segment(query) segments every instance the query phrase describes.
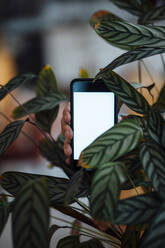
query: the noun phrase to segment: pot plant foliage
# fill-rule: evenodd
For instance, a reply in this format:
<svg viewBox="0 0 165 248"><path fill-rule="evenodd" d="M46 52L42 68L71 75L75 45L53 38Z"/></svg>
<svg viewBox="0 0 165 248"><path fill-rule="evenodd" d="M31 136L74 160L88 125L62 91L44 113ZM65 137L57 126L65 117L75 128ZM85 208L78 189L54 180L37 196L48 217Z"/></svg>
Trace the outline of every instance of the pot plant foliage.
<svg viewBox="0 0 165 248"><path fill-rule="evenodd" d="M109 90L114 92L119 100L119 108L123 103L138 114L129 116L104 133L99 137L82 152L79 161L79 171L70 166L66 165L63 150L63 136L59 136L58 140L54 140L51 134L51 127L58 113L60 103L67 100L67 96L59 91L54 73L49 66L44 67L38 75L24 74L13 79L0 89L0 101L16 88L29 80L36 79L36 96L32 99L16 108L13 113L14 120L10 122L0 134L1 147L0 154L3 154L19 135L24 125L30 124L39 129L44 137L39 144L40 153L54 166L61 168L68 178L64 178L9 171L1 175L1 186L7 193L1 194L0 203L0 233L2 233L9 216L12 215L12 226L13 246L17 248L28 248L33 247L48 248L53 235L61 228L72 228L72 225L64 226L55 224L50 226L49 221L51 208L55 209L97 229L100 224L104 227L102 231L82 228L75 225L74 229L78 229L78 234L65 237L58 242L57 248L84 247L103 247L107 243L110 247L137 248L164 248L165 238L164 231L165 225L165 123L162 117L165 107L165 86L161 89L158 99L151 105L137 89L137 85L130 83L113 71L119 66L136 61L142 61L145 57L165 53L165 27L153 23L165 19L165 5L159 7L155 1L147 0L110 0L117 6L137 16L138 24L132 24L107 11L99 11L92 16L90 22L96 33L109 43L124 50L123 54L114 60L97 74L94 81L101 79L105 83ZM120 199L120 192L131 189L136 192L134 196L124 199ZM89 207L80 198L86 196L89 200ZM90 239L81 243L80 236L86 236ZM155 84L146 87L150 95ZM137 187L141 187L141 193L138 193ZM142 88L143 84L138 84L138 88ZM75 207L72 203L77 203L79 207Z"/></svg>

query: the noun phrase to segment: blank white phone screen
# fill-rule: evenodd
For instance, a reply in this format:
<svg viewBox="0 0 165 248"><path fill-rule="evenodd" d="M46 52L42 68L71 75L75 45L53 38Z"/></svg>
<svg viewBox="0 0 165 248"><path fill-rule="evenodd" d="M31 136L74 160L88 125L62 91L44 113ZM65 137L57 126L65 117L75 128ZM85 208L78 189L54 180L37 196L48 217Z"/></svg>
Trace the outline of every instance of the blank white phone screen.
<svg viewBox="0 0 165 248"><path fill-rule="evenodd" d="M74 99L74 121L73 119L74 131L73 139L74 145L74 158L75 160L79 159L80 153L84 149L91 143L99 136L104 132L113 126L115 121L115 100L114 93L110 92L74 92L73 101Z"/></svg>

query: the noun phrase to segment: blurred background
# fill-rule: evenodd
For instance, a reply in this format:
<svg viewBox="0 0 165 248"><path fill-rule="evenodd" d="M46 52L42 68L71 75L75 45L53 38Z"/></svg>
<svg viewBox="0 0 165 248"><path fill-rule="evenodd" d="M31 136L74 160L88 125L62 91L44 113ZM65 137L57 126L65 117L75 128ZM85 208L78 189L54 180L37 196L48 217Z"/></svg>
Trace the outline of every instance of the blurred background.
<svg viewBox="0 0 165 248"><path fill-rule="evenodd" d="M79 72L82 67L88 71L91 77L94 77L98 71L109 63L118 56L123 53L123 51L108 44L98 36L92 29L89 24L89 19L94 12L101 9L107 10L113 12L131 22L136 22L136 18L124 11L121 11L107 0L35 0L31 1L23 0L0 0L0 84L5 84L14 76L21 73L32 72L38 74L45 64L50 64L54 71L57 79L59 88L69 96L69 87L71 80L79 76ZM12 148L1 160L0 165L0 173L10 170L21 171L59 176L63 176L59 169L48 169L48 162L38 156L36 149L31 143L19 140ZM145 60L151 75L143 68L143 81L145 85L150 85L153 81L157 83L158 90L164 81L164 69L159 55L153 58L149 58ZM122 75L123 77L131 82L138 82L138 75L137 62L130 65L119 67L116 71ZM35 82L23 86L14 92L15 95L22 103L34 95ZM10 222L0 238L0 248L12 248ZM5 112L6 116L10 118L12 109L17 105L9 95L0 105L0 112ZM60 132L60 121L64 104L60 108L58 119L54 125L53 132L53 136L57 137ZM52 242L52 247L56 246L58 239L67 234L58 231L56 237ZM0 125L1 131L8 121L4 118L1 118ZM34 139L39 134L30 128L28 132ZM154 93L158 94L157 88Z"/></svg>

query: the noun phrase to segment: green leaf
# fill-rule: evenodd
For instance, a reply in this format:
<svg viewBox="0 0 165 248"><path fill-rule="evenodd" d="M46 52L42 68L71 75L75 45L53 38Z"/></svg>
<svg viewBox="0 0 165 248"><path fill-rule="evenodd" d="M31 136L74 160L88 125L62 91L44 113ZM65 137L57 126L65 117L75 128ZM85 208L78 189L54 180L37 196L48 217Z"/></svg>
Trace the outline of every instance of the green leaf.
<svg viewBox="0 0 165 248"><path fill-rule="evenodd" d="M117 224L121 224L125 225L130 224L136 225L140 224L147 223L153 218L158 209L161 205L162 204L159 198L158 197L157 193L153 192L149 193L128 198L129 199L120 200L117 205L117 209L115 215L114 223Z"/></svg>
<svg viewBox="0 0 165 248"><path fill-rule="evenodd" d="M137 47L145 47L143 46L150 47L165 48L165 27L161 26L147 26L118 21L112 21L107 22L103 21L95 25L95 30L97 33L99 35L108 42L112 45L119 46L123 46L127 48L127 49L131 49Z"/></svg>
<svg viewBox="0 0 165 248"><path fill-rule="evenodd" d="M0 200L0 236L2 232L8 219L10 210L10 205L6 199L2 198Z"/></svg>
<svg viewBox="0 0 165 248"><path fill-rule="evenodd" d="M23 117L28 114L31 113L35 113L40 112L45 110L49 110L52 109L57 106L62 102L67 100L66 95L62 93L52 93L48 95L50 96L42 96L36 97L23 104L23 105L16 108L15 109L13 112L13 117L15 118L19 118Z"/></svg>
<svg viewBox="0 0 165 248"><path fill-rule="evenodd" d="M9 93L13 90L15 89L24 83L33 79L36 78L36 75L29 73L28 74L24 74L17 76L12 79L4 86L0 89L0 100L1 100Z"/></svg>
<svg viewBox="0 0 165 248"><path fill-rule="evenodd" d="M19 191L29 180L33 180L41 178L43 175L32 174L28 173L18 172L5 172L2 176L2 182L1 186L7 191L13 195L16 196ZM66 191L68 187L69 180L68 179L49 176L45 176L48 186L48 193L50 205L59 204L63 204Z"/></svg>
<svg viewBox="0 0 165 248"><path fill-rule="evenodd" d="M162 6L155 8L152 9L143 14L140 19L140 22L147 24L152 23L156 21L164 20L165 18L165 5L162 5Z"/></svg>
<svg viewBox="0 0 165 248"><path fill-rule="evenodd" d="M83 242L80 244L80 248L104 248L104 247L101 242L97 239L91 239L85 242Z"/></svg>
<svg viewBox="0 0 165 248"><path fill-rule="evenodd" d="M165 165L164 167L165 159L164 151L157 143L153 143L150 141L145 143L144 142L141 146L140 153L140 158L145 172L149 180L151 181L154 188L158 193L164 197L165 195L165 189L164 191L165 183Z"/></svg>
<svg viewBox="0 0 165 248"><path fill-rule="evenodd" d="M13 243L15 248L20 248L25 247L29 248L33 247L40 248L48 248L48 238L49 216L48 198L47 187L46 182L44 178L40 179L31 181L24 185L19 192L16 197L14 203L12 214L12 221Z"/></svg>
<svg viewBox="0 0 165 248"><path fill-rule="evenodd" d="M48 231L48 241L50 244L51 239L56 231L62 227L59 226L54 224L54 225L51 226Z"/></svg>
<svg viewBox="0 0 165 248"><path fill-rule="evenodd" d="M37 96L49 96L49 94L54 93L58 93L57 83L55 75L52 69L49 65L46 65L41 71L38 76L36 92L37 94ZM57 116L59 108L59 106L56 106L56 107L50 110L48 110L40 112L35 114L38 123L39 123L43 130L50 133L52 125Z"/></svg>
<svg viewBox="0 0 165 248"><path fill-rule="evenodd" d="M158 54L164 53L165 52L165 48L146 47L145 47L140 47L132 50L121 55L114 60L102 70L96 75L96 78L100 78L108 71L110 71L116 68L125 64L126 64L148 57Z"/></svg>
<svg viewBox="0 0 165 248"><path fill-rule="evenodd" d="M92 182L91 189L90 206L91 210L91 214L93 218L103 221L111 221L114 219L115 211L117 206L117 202L119 198L120 193L120 189L121 185L127 180L125 169L123 168L123 164L118 162L111 162L103 164L97 169Z"/></svg>
<svg viewBox="0 0 165 248"><path fill-rule="evenodd" d="M21 131L22 127L23 128L25 121L21 120L16 121L12 122L6 126L4 130L0 133L0 145L1 143L0 150L0 155L2 155L8 148L16 139Z"/></svg>
<svg viewBox="0 0 165 248"><path fill-rule="evenodd" d="M42 111L40 112L35 114L36 119L40 126L43 130L49 133L51 132L51 129L52 125L56 118L58 114L59 110L59 106L55 107L54 109Z"/></svg>
<svg viewBox="0 0 165 248"><path fill-rule="evenodd" d="M86 178L85 177L84 171L82 168L76 172L71 178L69 182L68 188L67 188L64 201L65 203L66 204L67 204L72 201L73 201L74 197L79 193L81 185L85 182L82 180Z"/></svg>
<svg viewBox="0 0 165 248"><path fill-rule="evenodd" d="M121 248L139 248L140 234L139 230L138 232L134 227L128 225L126 228L126 229L123 235L122 236L121 244Z"/></svg>
<svg viewBox="0 0 165 248"><path fill-rule="evenodd" d="M48 95L53 92L56 93L58 92L57 83L55 75L52 69L49 65L46 65L40 72L38 76L37 85L36 90L37 96L43 96Z"/></svg>
<svg viewBox="0 0 165 248"><path fill-rule="evenodd" d="M115 20L124 21L124 20L112 13L106 10L100 10L96 12L95 12L90 19L90 23L93 28L97 23L99 23L101 21L108 21Z"/></svg>
<svg viewBox="0 0 165 248"><path fill-rule="evenodd" d="M140 246L140 248L160 248L164 247L165 241L165 207L164 202L157 210L157 212L154 218L150 219L151 222L147 231L143 234Z"/></svg>
<svg viewBox="0 0 165 248"><path fill-rule="evenodd" d="M143 135L142 130L137 119L127 119L117 124L112 128L107 131L100 136L92 143L85 149L83 151L81 154L80 158L79 163L82 167L99 167L100 165L109 161L113 161L117 159L127 153L133 150L138 144Z"/></svg>
<svg viewBox="0 0 165 248"><path fill-rule="evenodd" d="M148 133L153 140L165 148L165 123L161 115L157 112L150 112L148 115L148 130L147 128Z"/></svg>
<svg viewBox="0 0 165 248"><path fill-rule="evenodd" d="M116 73L112 71L109 71L103 75L102 78L104 82L109 90L114 92L120 99L122 101L130 108L134 111L141 114L148 114L149 110L150 112L150 107L148 103L144 97L125 80Z"/></svg>
<svg viewBox="0 0 165 248"><path fill-rule="evenodd" d="M68 236L64 238L59 241L57 245L57 248L76 248L80 247L80 243L79 236Z"/></svg>
<svg viewBox="0 0 165 248"><path fill-rule="evenodd" d="M142 14L141 6L138 0L123 0L125 1L121 0L109 0L112 2L120 8L126 10L132 14L139 16Z"/></svg>
<svg viewBox="0 0 165 248"><path fill-rule="evenodd" d="M73 167L69 166L65 163L65 157L63 147L60 140L59 139L56 143L55 140L53 143L51 140L43 139L40 143L39 147L41 155L53 164L53 166L56 166L61 168L65 173L68 177L72 177L75 171Z"/></svg>
<svg viewBox="0 0 165 248"><path fill-rule="evenodd" d="M155 110L157 110L161 112L165 110L165 86L163 86L161 90L158 98L155 104L152 105L152 109Z"/></svg>

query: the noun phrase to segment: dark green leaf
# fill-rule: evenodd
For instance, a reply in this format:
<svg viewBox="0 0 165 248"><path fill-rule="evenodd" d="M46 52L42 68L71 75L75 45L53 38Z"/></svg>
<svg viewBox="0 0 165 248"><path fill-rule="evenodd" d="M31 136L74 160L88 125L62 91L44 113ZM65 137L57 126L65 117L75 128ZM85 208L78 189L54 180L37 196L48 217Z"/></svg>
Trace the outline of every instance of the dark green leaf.
<svg viewBox="0 0 165 248"><path fill-rule="evenodd" d="M34 180L42 177L43 175L32 174L19 172L5 172L3 175L2 179L2 183L1 185L4 189L10 193L15 196L24 185L30 180ZM66 191L68 187L69 180L68 179L52 177L53 176L45 176L46 180L47 178L48 190L49 200L51 205L58 204L63 204Z"/></svg>
<svg viewBox="0 0 165 248"><path fill-rule="evenodd" d="M67 204L72 201L73 201L74 197L80 192L80 188L83 183L84 183L85 177L84 171L82 168L76 172L72 177L69 182L68 187L66 191L65 199L64 200L65 204Z"/></svg>
<svg viewBox="0 0 165 248"><path fill-rule="evenodd" d="M157 143L153 143L150 141L145 143L144 142L141 146L140 153L140 158L145 172L149 180L151 181L154 188L160 195L165 196L165 158L164 151Z"/></svg>
<svg viewBox="0 0 165 248"><path fill-rule="evenodd" d="M158 208L155 216L150 220L152 221L150 224L148 229L144 234L142 238L141 245L140 243L140 248L160 248L164 247L165 241L165 206L163 203L162 206Z"/></svg>
<svg viewBox="0 0 165 248"><path fill-rule="evenodd" d="M147 128L148 133L155 142L156 142L165 148L165 123L161 115L157 112L150 112L148 116L148 130Z"/></svg>
<svg viewBox="0 0 165 248"><path fill-rule="evenodd" d="M21 188L15 199L12 214L12 222L13 242L15 248L20 248L25 247L30 248L34 247L39 248L48 248L48 236L49 218L48 195L46 182L44 178L38 180L34 180L29 182Z"/></svg>
<svg viewBox="0 0 165 248"><path fill-rule="evenodd" d="M148 11L141 16L140 21L141 22L145 24L154 23L152 22L163 20L165 19L165 5L162 5L162 6L155 8L152 9Z"/></svg>
<svg viewBox="0 0 165 248"><path fill-rule="evenodd" d="M131 197L127 199L121 200L118 202L117 209L115 215L114 223L117 224L125 224L123 225L130 224L137 225L139 224L148 223L153 217L161 204L160 200L155 192L152 192L147 194Z"/></svg>
<svg viewBox="0 0 165 248"><path fill-rule="evenodd" d="M41 111L41 112L35 114L36 119L40 126L43 130L49 133L51 132L51 129L52 125L56 118L58 114L59 108L59 106L55 107L54 109L50 110Z"/></svg>
<svg viewBox="0 0 165 248"><path fill-rule="evenodd" d="M124 47L131 49L137 47L145 47L143 46L150 47L165 48L165 27L161 26L147 26L118 21L113 21L112 21L107 22L103 21L95 25L95 30L97 33L99 35L108 42L112 45Z"/></svg>
<svg viewBox="0 0 165 248"><path fill-rule="evenodd" d="M67 165L65 162L65 157L63 147L60 140L56 141L58 142L53 142L49 140L45 139L40 142L40 147L39 145L41 155L47 159L49 161L50 161L53 166L56 166L61 168L65 173L68 177L74 176L73 175L75 171L72 167Z"/></svg>
<svg viewBox="0 0 165 248"><path fill-rule="evenodd" d="M91 239L87 241L80 244L80 248L104 248L104 247L101 242L97 239Z"/></svg>
<svg viewBox="0 0 165 248"><path fill-rule="evenodd" d="M114 92L126 105L134 111L141 114L148 114L149 110L150 112L150 107L148 103L144 97L125 80L116 73L112 71L109 71L103 75L102 78L104 82L109 90Z"/></svg>
<svg viewBox="0 0 165 248"><path fill-rule="evenodd" d="M48 231L48 241L50 244L51 239L56 231L62 227L59 226L54 224L54 225L51 226Z"/></svg>
<svg viewBox="0 0 165 248"><path fill-rule="evenodd" d="M128 225L123 235L122 236L121 244L121 248L139 248L140 236L140 232L136 230L136 229L134 226L130 226Z"/></svg>
<svg viewBox="0 0 165 248"><path fill-rule="evenodd" d="M21 120L16 121L12 122L11 123L7 125L0 135L0 155L2 155L7 149L16 139L21 131L22 127L23 128L25 121Z"/></svg>
<svg viewBox="0 0 165 248"><path fill-rule="evenodd" d="M48 95L50 96L44 96L36 97L23 104L23 105L16 108L13 112L13 117L16 118L24 117L26 115L30 113L35 113L40 112L45 110L49 110L52 109L57 106L63 101L66 101L67 99L65 94L61 93L52 93Z"/></svg>
<svg viewBox="0 0 165 248"><path fill-rule="evenodd" d="M114 126L114 127L104 133L99 137L82 152L80 157L79 164L83 167L98 167L106 162L115 160L127 153L133 150L138 144L143 135L142 130L137 119L127 119L123 121L122 121Z"/></svg>
<svg viewBox="0 0 165 248"><path fill-rule="evenodd" d="M30 73L28 74L23 74L15 77L8 82L5 86L0 89L0 100L1 100L9 93L13 90L15 89L24 83L33 79L36 78L36 75Z"/></svg>
<svg viewBox="0 0 165 248"><path fill-rule="evenodd" d="M64 238L59 241L57 245L57 248L76 248L80 247L80 243L79 236L68 236Z"/></svg>
<svg viewBox="0 0 165 248"><path fill-rule="evenodd" d="M112 2L120 8L126 10L131 13L135 15L140 16L142 11L141 10L141 6L139 2L140 1L135 0L110 0Z"/></svg>
<svg viewBox="0 0 165 248"><path fill-rule="evenodd" d="M2 232L8 219L9 214L10 210L10 205L6 199L2 198L0 200L0 236Z"/></svg>
<svg viewBox="0 0 165 248"><path fill-rule="evenodd" d="M163 86L160 92L158 99L156 103L152 105L152 108L160 111L164 111L165 109L165 86Z"/></svg>
<svg viewBox="0 0 165 248"><path fill-rule="evenodd" d="M165 48L145 47L141 47L134 49L126 53L125 53L118 57L114 60L107 66L97 74L96 78L100 78L108 71L110 71L122 65L130 63L148 57L158 54L164 53L165 52Z"/></svg>
<svg viewBox="0 0 165 248"><path fill-rule="evenodd" d="M49 94L54 93L58 93L57 83L55 75L53 71L49 65L46 65L41 71L39 74L37 82L37 86L36 90L37 96L49 96ZM43 130L50 133L52 125L57 116L59 108L59 106L56 106L56 107L50 110L43 111L38 113L35 115L37 120L37 121Z"/></svg>
<svg viewBox="0 0 165 248"><path fill-rule="evenodd" d="M48 95L53 92L56 93L58 92L57 83L55 75L52 69L49 65L46 65L40 72L38 76L37 85L36 90L37 96L43 96Z"/></svg>
<svg viewBox="0 0 165 248"><path fill-rule="evenodd" d="M90 202L91 214L93 218L103 221L112 221L114 218L115 211L117 206L117 202L119 198L120 190L121 185L127 180L125 169L123 168L123 164L118 162L108 162L110 163L103 164L97 169L92 182Z"/></svg>

